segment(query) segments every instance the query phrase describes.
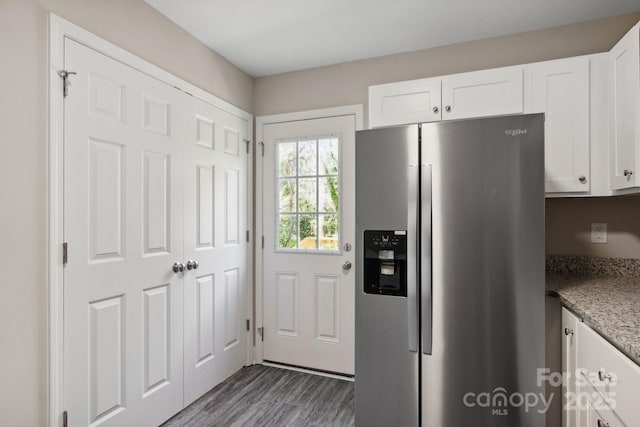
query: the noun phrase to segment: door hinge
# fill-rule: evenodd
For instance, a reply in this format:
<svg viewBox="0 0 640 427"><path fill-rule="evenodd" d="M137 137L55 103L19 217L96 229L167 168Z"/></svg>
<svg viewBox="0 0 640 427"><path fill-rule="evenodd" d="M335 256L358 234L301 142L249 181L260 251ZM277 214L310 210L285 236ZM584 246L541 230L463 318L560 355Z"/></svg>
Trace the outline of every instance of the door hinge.
<svg viewBox="0 0 640 427"><path fill-rule="evenodd" d="M250 232L248 229L246 232L246 242L250 242Z"/></svg>
<svg viewBox="0 0 640 427"><path fill-rule="evenodd" d="M261 248L264 249L264 236L261 236Z"/></svg>
<svg viewBox="0 0 640 427"><path fill-rule="evenodd" d="M248 155L250 151L250 147L251 141L247 139L244 139L244 141L246 144L246 152Z"/></svg>
<svg viewBox="0 0 640 427"><path fill-rule="evenodd" d="M62 416L62 426L64 427L68 427L68 414L66 410L64 410Z"/></svg>
<svg viewBox="0 0 640 427"><path fill-rule="evenodd" d="M261 156L264 157L264 143L265 142L261 141L257 144L260 144L261 148Z"/></svg>
<svg viewBox="0 0 640 427"><path fill-rule="evenodd" d="M250 319L246 319L246 330L249 331L250 331Z"/></svg>
<svg viewBox="0 0 640 427"><path fill-rule="evenodd" d="M68 94L68 88L70 84L69 77L71 75L75 75L78 73L64 70L62 70L58 72L58 75L62 78L63 82L63 97L66 98Z"/></svg>
<svg viewBox="0 0 640 427"><path fill-rule="evenodd" d="M257 329L259 335L260 335L262 343L264 340L264 327L260 327L258 328Z"/></svg>
<svg viewBox="0 0 640 427"><path fill-rule="evenodd" d="M62 257L63 265L66 265L68 262L68 246L67 242L64 242L63 245L63 252Z"/></svg>

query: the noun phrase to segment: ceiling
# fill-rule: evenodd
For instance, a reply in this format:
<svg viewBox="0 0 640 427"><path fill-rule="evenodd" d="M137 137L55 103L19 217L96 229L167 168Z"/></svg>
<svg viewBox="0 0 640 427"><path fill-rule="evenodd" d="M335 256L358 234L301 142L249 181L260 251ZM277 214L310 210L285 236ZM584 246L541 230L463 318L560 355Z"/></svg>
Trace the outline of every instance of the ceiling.
<svg viewBox="0 0 640 427"><path fill-rule="evenodd" d="M258 77L350 61L535 30L633 12L640 10L640 2L636 0L268 0L144 0L149 4L251 76Z"/></svg>

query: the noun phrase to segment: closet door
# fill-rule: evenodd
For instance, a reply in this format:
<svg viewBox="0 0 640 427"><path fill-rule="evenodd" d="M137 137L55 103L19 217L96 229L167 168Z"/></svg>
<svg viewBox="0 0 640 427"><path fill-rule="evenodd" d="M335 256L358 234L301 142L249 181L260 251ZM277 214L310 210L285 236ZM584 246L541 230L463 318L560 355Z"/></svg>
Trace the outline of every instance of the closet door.
<svg viewBox="0 0 640 427"><path fill-rule="evenodd" d="M246 151L246 121L195 98L191 98L190 130L183 144L185 157L184 218L184 258L188 269L185 273L185 345L184 353L185 405L190 403L245 365L247 347L247 292L248 276L246 232L247 228L248 158Z"/></svg>
<svg viewBox="0 0 640 427"><path fill-rule="evenodd" d="M183 408L183 272L174 272L172 265L183 260L183 154L181 134L185 134L186 98L175 89L68 38L65 42L65 68L75 73L65 102L64 193L64 234L68 247L68 261L64 269L64 407L68 412L69 426L156 426Z"/></svg>

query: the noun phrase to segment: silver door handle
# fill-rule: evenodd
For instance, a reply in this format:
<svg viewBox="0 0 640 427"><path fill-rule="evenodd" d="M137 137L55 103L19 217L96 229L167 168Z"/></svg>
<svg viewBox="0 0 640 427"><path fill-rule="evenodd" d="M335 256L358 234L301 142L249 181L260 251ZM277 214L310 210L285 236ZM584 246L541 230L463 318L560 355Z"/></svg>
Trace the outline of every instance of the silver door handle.
<svg viewBox="0 0 640 427"><path fill-rule="evenodd" d="M432 185L432 164L422 165L421 180L421 195L422 199L420 241L421 239L421 278L420 276L421 310L422 352L427 355L432 355L433 337L433 284L432 251L432 206L433 202Z"/></svg>
<svg viewBox="0 0 640 427"><path fill-rule="evenodd" d="M352 263L349 261L345 261L342 266L343 270L347 271L351 269L352 267Z"/></svg>
<svg viewBox="0 0 640 427"><path fill-rule="evenodd" d="M198 262L193 260L189 260L186 264L187 271L188 270L195 270L199 268L199 264Z"/></svg>
<svg viewBox="0 0 640 427"><path fill-rule="evenodd" d="M172 267L174 273L183 272L184 272L185 268L184 264L178 262L174 262L173 266Z"/></svg>

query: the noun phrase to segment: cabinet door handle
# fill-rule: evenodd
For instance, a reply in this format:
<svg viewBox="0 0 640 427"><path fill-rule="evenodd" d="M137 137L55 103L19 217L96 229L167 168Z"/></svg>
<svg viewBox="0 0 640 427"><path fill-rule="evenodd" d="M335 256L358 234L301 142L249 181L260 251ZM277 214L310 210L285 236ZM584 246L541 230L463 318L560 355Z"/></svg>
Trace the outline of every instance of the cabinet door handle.
<svg viewBox="0 0 640 427"><path fill-rule="evenodd" d="M609 423L607 423L603 421L600 419L598 419L597 422L597 427L610 427Z"/></svg>
<svg viewBox="0 0 640 427"><path fill-rule="evenodd" d="M439 111L439 107L435 106L433 108L433 113L437 114Z"/></svg>
<svg viewBox="0 0 640 427"><path fill-rule="evenodd" d="M564 328L564 332L566 336L572 335L574 334L574 330L570 328Z"/></svg>
<svg viewBox="0 0 640 427"><path fill-rule="evenodd" d="M445 107L445 111L448 113L451 112L452 108L450 105L448 105Z"/></svg>
<svg viewBox="0 0 640 427"><path fill-rule="evenodd" d="M612 375L610 374L608 374L602 369L598 371L598 377L601 382L607 381L611 381L612 379Z"/></svg>
<svg viewBox="0 0 640 427"><path fill-rule="evenodd" d="M634 171L625 169L623 173L625 177L629 177L634 173L632 172Z"/></svg>
<svg viewBox="0 0 640 427"><path fill-rule="evenodd" d="M578 178L579 182L584 183L586 182L586 177L583 175L582 175Z"/></svg>

